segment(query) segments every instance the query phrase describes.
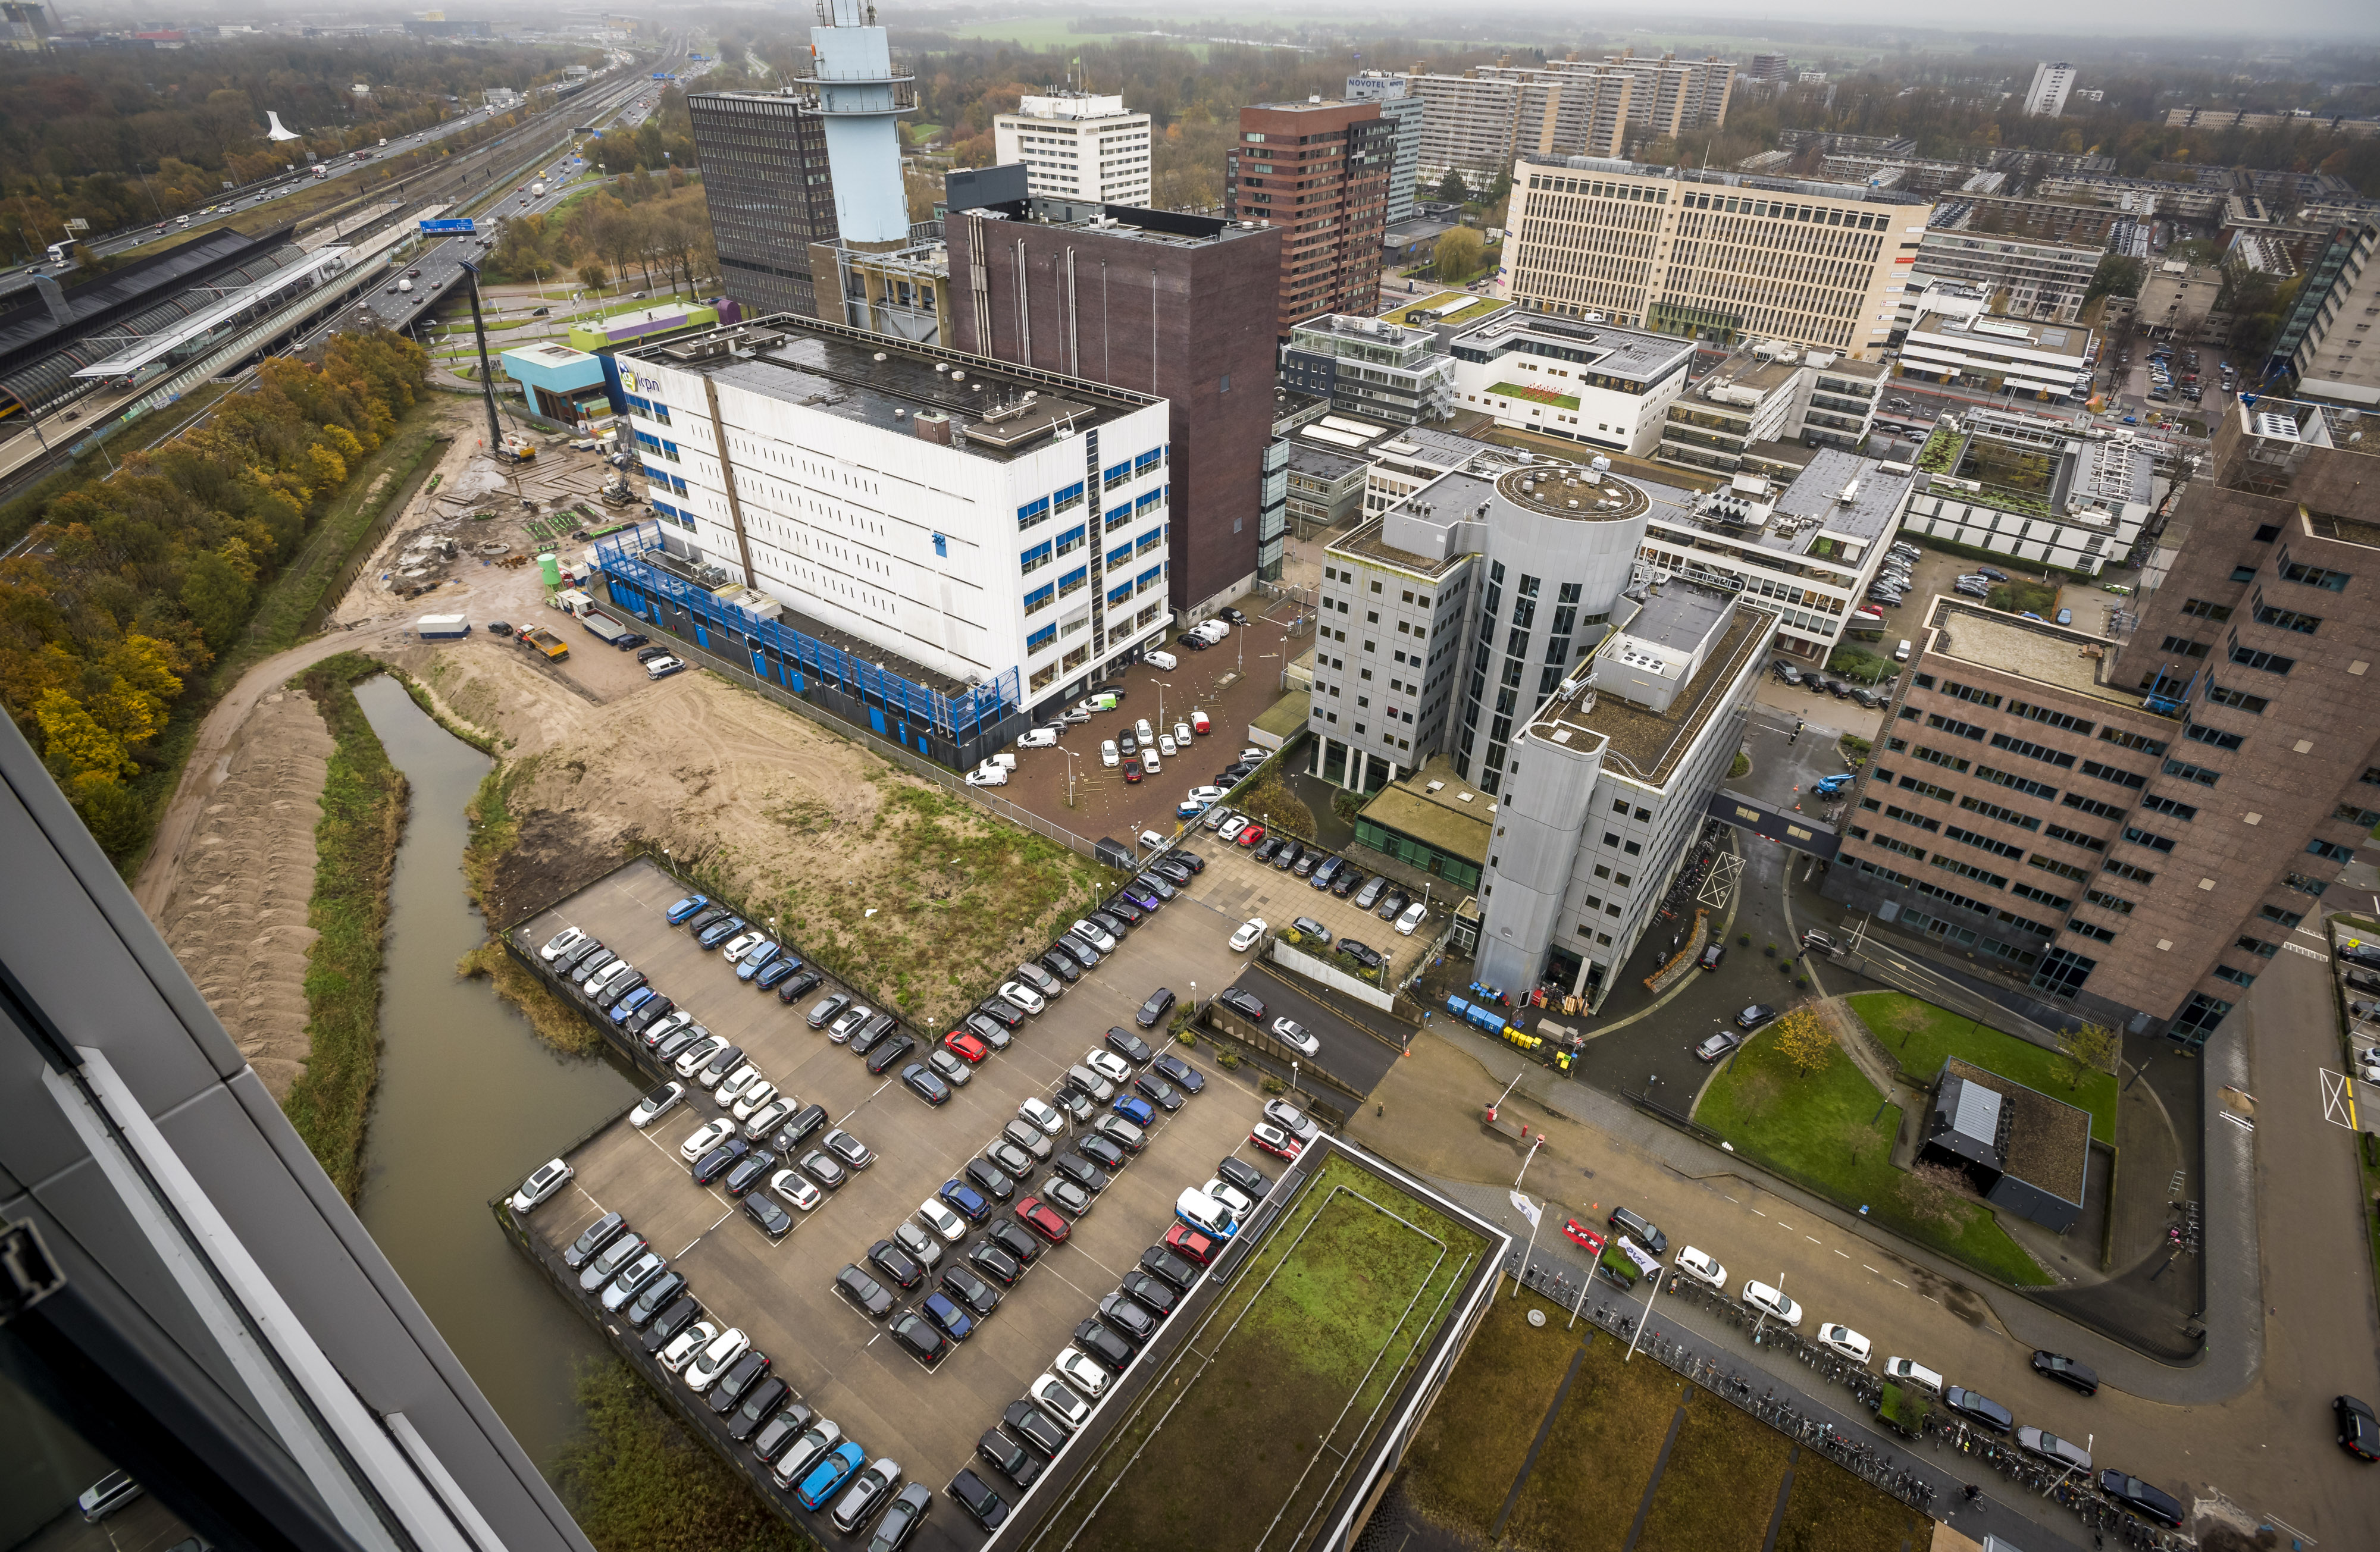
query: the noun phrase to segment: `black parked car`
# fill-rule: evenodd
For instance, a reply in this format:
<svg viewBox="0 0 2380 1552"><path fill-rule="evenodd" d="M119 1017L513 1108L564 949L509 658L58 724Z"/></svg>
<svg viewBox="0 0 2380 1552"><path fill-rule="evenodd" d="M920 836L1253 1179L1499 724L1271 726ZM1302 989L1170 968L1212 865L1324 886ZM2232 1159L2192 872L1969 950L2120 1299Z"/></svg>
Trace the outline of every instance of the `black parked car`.
<svg viewBox="0 0 2380 1552"><path fill-rule="evenodd" d="M642 1328L660 1312L682 1297L688 1284L686 1277L673 1270L665 1272L645 1287L630 1303L626 1312L631 1328Z"/></svg>
<svg viewBox="0 0 2380 1552"><path fill-rule="evenodd" d="M780 1239L793 1228L794 1221L790 1214L765 1193L746 1195L742 1201L742 1208L759 1229L772 1240Z"/></svg>
<svg viewBox="0 0 2380 1552"><path fill-rule="evenodd" d="M952 1091L945 1080L921 1063L912 1062L904 1067L900 1074L901 1083L930 1106L939 1107L950 1098Z"/></svg>
<svg viewBox="0 0 2380 1552"><path fill-rule="evenodd" d="M989 1198L1004 1203L1012 1199L1017 1185L1015 1179L988 1158L977 1158L969 1160L963 1171L965 1180Z"/></svg>
<svg viewBox="0 0 2380 1552"><path fill-rule="evenodd" d="M2171 1528L2180 1528L2185 1517L2181 1504L2171 1496L2141 1479L2112 1469L2100 1472L2099 1487L2104 1495L2152 1521Z"/></svg>
<svg viewBox="0 0 2380 1552"><path fill-rule="evenodd" d="M1008 1518L1008 1504L971 1470L961 1470L945 1489L985 1530L996 1530Z"/></svg>
<svg viewBox="0 0 2380 1552"><path fill-rule="evenodd" d="M1161 1246L1153 1246L1143 1253L1138 1264L1141 1269L1179 1291L1186 1291L1200 1274L1196 1266Z"/></svg>
<svg viewBox="0 0 2380 1552"><path fill-rule="evenodd" d="M1217 994L1216 1000L1240 1015L1252 1021L1262 1021L1266 1016L1266 1007L1261 1000L1237 987L1231 987Z"/></svg>
<svg viewBox="0 0 2380 1552"><path fill-rule="evenodd" d="M644 1344L649 1354L657 1354L701 1315L701 1304L694 1297L683 1294L655 1318L645 1330Z"/></svg>
<svg viewBox="0 0 2380 1552"><path fill-rule="evenodd" d="M1181 1295L1169 1285L1144 1272L1135 1271L1126 1274L1121 1283L1122 1291L1160 1320L1171 1315Z"/></svg>
<svg viewBox="0 0 2380 1552"><path fill-rule="evenodd" d="M1145 1344L1156 1332L1157 1319L1154 1315L1123 1293L1111 1293L1103 1298L1098 1306L1099 1316L1102 1322L1122 1335L1135 1348Z"/></svg>
<svg viewBox="0 0 2380 1552"><path fill-rule="evenodd" d="M1225 1157L1218 1164L1218 1177L1248 1195L1252 1201L1261 1201L1269 1190L1270 1180L1252 1166L1234 1157Z"/></svg>
<svg viewBox="0 0 2380 1552"><path fill-rule="evenodd" d="M1133 1086L1151 1102L1170 1113L1180 1109L1184 1102L1183 1097L1170 1085L1152 1073L1144 1073L1135 1079Z"/></svg>
<svg viewBox="0 0 2380 1552"><path fill-rule="evenodd" d="M1945 1407L1971 1421L2004 1434L2014 1427L2013 1414L2006 1407L1964 1387L1950 1386L1943 1391Z"/></svg>
<svg viewBox="0 0 2380 1552"><path fill-rule="evenodd" d="M1018 1439L1047 1460L1053 1457L1063 1445L1068 1437L1061 1425L1042 1413L1036 1404L1028 1400L1021 1400L1010 1404L1003 1414L1002 1422Z"/></svg>
<svg viewBox="0 0 2380 1552"><path fill-rule="evenodd" d="M978 1004L977 1011L999 1023L1003 1028L1013 1031L1022 1024L1026 1016L1025 1011L997 994L987 998Z"/></svg>
<svg viewBox="0 0 2380 1552"><path fill-rule="evenodd" d="M1005 1286L1014 1286L1022 1273L1022 1266L1000 1246L988 1241L979 1241L970 1246L965 1255L968 1265Z"/></svg>
<svg viewBox="0 0 2380 1552"><path fill-rule="evenodd" d="M988 1316L998 1308L1002 1297L999 1291L963 1266L951 1266L941 1273L940 1282L942 1290L978 1319Z"/></svg>
<svg viewBox="0 0 2380 1552"><path fill-rule="evenodd" d="M1079 981L1083 972L1082 966L1063 949L1054 946L1040 956L1038 962L1069 984Z"/></svg>
<svg viewBox="0 0 2380 1552"><path fill-rule="evenodd" d="M987 1238L1022 1267L1029 1267L1038 1256L1041 1247L1040 1242L1013 1220L1003 1219L987 1231Z"/></svg>
<svg viewBox="0 0 2380 1552"><path fill-rule="evenodd" d="M815 968L801 970L777 988L777 994L782 1003L791 1004L823 983L823 976Z"/></svg>
<svg viewBox="0 0 2380 1552"><path fill-rule="evenodd" d="M790 1396L790 1388L783 1378L771 1376L753 1387L728 1422L727 1432L732 1440L742 1442L751 1438Z"/></svg>
<svg viewBox="0 0 2380 1552"><path fill-rule="evenodd" d="M1070 1151L1060 1155L1052 1161L1051 1170L1093 1193L1104 1190L1111 1182L1111 1176L1078 1153Z"/></svg>
<svg viewBox="0 0 2380 1552"><path fill-rule="evenodd" d="M883 1319L894 1306L893 1297L856 1265L848 1265L836 1275L835 1291L871 1319Z"/></svg>
<svg viewBox="0 0 2380 1552"><path fill-rule="evenodd" d="M905 1291L915 1289L923 1279L925 1268L892 1240L880 1240L870 1246L866 1257L871 1265Z"/></svg>
<svg viewBox="0 0 2380 1552"><path fill-rule="evenodd" d="M982 1434L978 1446L978 1455L1019 1488L1029 1488L1043 1471L1043 1461L1018 1442L1016 1438L997 1428Z"/></svg>
<svg viewBox="0 0 2380 1552"><path fill-rule="evenodd" d="M723 1416L734 1410L747 1392L769 1374L771 1364L770 1356L751 1349L736 1359L714 1383L706 1398L715 1414Z"/></svg>
<svg viewBox="0 0 2380 1552"><path fill-rule="evenodd" d="M906 1034L893 1034L885 1037L868 1053L866 1064L868 1071L874 1075L880 1075L911 1054L916 1049L916 1041Z"/></svg>
<svg viewBox="0 0 2380 1552"><path fill-rule="evenodd" d="M1105 1037L1106 1045L1118 1055L1137 1066L1148 1063L1156 1053L1146 1042L1131 1033L1119 1027L1111 1027ZM1168 1007L1172 1005L1172 993L1160 988L1160 994L1168 999ZM1153 995L1150 1000L1153 1003L1157 997Z"/></svg>
<svg viewBox="0 0 2380 1552"><path fill-rule="evenodd" d="M2095 1395L2100 1381L2094 1369L2068 1357L2043 1350L2033 1352L2031 1362L2034 1372L2066 1385L2085 1395Z"/></svg>
<svg viewBox="0 0 2380 1552"><path fill-rule="evenodd" d="M1175 1004L1175 995L1170 988L1160 987L1147 999L1135 1015L1135 1021L1141 1028L1152 1028L1166 1016ZM1147 1060L1145 1056L1132 1060Z"/></svg>
<svg viewBox="0 0 2380 1552"><path fill-rule="evenodd" d="M1152 1069L1189 1094L1195 1095L1202 1091L1206 1085L1205 1076L1179 1058L1169 1053L1158 1056L1152 1064Z"/></svg>
<svg viewBox="0 0 2380 1552"><path fill-rule="evenodd" d="M722 1187L731 1197L742 1198L779 1163L778 1157L770 1150L763 1148L746 1155L730 1169L722 1179Z"/></svg>
<svg viewBox="0 0 2380 1552"><path fill-rule="evenodd" d="M1135 1356L1133 1347L1097 1318L1084 1320L1075 1329L1072 1339L1075 1345L1102 1366L1120 1376Z"/></svg>
<svg viewBox="0 0 2380 1552"><path fill-rule="evenodd" d="M1128 1158L1124 1149L1108 1137L1094 1134L1076 1137L1073 1145L1075 1152L1112 1175L1123 1168Z"/></svg>

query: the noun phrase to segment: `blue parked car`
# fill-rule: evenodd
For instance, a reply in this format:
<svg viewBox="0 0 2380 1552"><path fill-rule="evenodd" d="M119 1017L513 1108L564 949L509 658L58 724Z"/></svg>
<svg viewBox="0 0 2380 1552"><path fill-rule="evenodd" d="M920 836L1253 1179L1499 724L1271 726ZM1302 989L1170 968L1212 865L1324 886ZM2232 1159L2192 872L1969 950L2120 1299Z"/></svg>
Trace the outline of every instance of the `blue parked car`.
<svg viewBox="0 0 2380 1552"><path fill-rule="evenodd" d="M946 1182L937 1194L942 1202L971 1223L979 1225L984 1222L990 1210L983 1196L971 1187L958 1180L953 1179Z"/></svg>
<svg viewBox="0 0 2380 1552"><path fill-rule="evenodd" d="M845 1440L816 1466L796 1490L796 1497L804 1509L815 1511L867 1461L864 1449L855 1442Z"/></svg>
<svg viewBox="0 0 2380 1552"><path fill-rule="evenodd" d="M804 962L796 956L782 955L769 964L754 977L756 985L762 990L771 989L802 968Z"/></svg>
<svg viewBox="0 0 2380 1552"><path fill-rule="evenodd" d="M2061 625L2072 625L2072 612L2070 608L2061 608L2057 612L2056 622Z"/></svg>
<svg viewBox="0 0 2380 1552"><path fill-rule="evenodd" d="M1127 884L1121 891L1123 897L1146 912L1154 913L1160 908L1160 901L1154 891L1138 883Z"/></svg>
<svg viewBox="0 0 2380 1552"><path fill-rule="evenodd" d="M738 963L735 974L739 980L750 980L780 952L779 946L764 940L748 952Z"/></svg>
<svg viewBox="0 0 2380 1552"><path fill-rule="evenodd" d="M666 919L671 926L681 925L708 907L710 903L708 897L700 894L694 894L676 903L666 912Z"/></svg>
<svg viewBox="0 0 2380 1552"><path fill-rule="evenodd" d="M611 1021L617 1025L625 1024L635 1012L657 994L656 988L648 985L639 988L622 998L610 1012Z"/></svg>
<svg viewBox="0 0 2380 1552"><path fill-rule="evenodd" d="M729 938L746 930L747 924L742 918L731 916L705 929L697 940L704 949L715 948Z"/></svg>
<svg viewBox="0 0 2380 1552"><path fill-rule="evenodd" d="M1148 1102L1136 1097L1127 1095L1115 1099L1111 1107L1113 1113L1145 1129L1153 1123L1155 1111Z"/></svg>
<svg viewBox="0 0 2380 1552"><path fill-rule="evenodd" d="M963 1341L973 1332L974 1321L957 1303L941 1292L937 1291L929 1295L919 1306L925 1316L953 1341Z"/></svg>
<svg viewBox="0 0 2380 1552"><path fill-rule="evenodd" d="M1818 795L1828 796L1837 795L1849 788L1856 779L1853 772L1844 772L1823 778L1814 785L1814 790Z"/></svg>

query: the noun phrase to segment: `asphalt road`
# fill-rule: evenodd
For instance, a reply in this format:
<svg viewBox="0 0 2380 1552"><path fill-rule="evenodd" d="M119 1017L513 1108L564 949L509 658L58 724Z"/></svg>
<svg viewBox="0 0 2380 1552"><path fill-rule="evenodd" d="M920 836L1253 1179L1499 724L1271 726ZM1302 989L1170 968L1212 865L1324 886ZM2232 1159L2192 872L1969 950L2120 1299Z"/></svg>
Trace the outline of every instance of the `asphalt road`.
<svg viewBox="0 0 2380 1552"><path fill-rule="evenodd" d="M1302 1025L1318 1042L1318 1052L1300 1065L1302 1070L1318 1068L1364 1094L1370 1093L1397 1060L1398 1052L1381 1039L1354 1025L1330 1005L1307 993L1287 976L1263 965L1252 964L1232 985L1264 1003L1268 1021L1286 1016ZM1324 1099L1342 1109L1348 1104L1346 1097L1328 1090L1316 1090Z"/></svg>

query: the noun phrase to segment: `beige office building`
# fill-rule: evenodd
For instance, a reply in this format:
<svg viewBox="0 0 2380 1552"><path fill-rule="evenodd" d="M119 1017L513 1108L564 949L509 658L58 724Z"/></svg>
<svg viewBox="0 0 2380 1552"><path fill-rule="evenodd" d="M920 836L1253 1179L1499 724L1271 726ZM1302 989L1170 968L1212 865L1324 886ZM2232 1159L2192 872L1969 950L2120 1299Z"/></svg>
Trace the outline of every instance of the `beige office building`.
<svg viewBox="0 0 2380 1552"><path fill-rule="evenodd" d="M1779 341L1869 359L1885 346L1934 207L1929 198L1892 190L1665 167L1602 158L1538 159L1524 156L1515 166L1506 261L1498 279L1506 295L1528 309L1730 343L1745 338Z"/></svg>

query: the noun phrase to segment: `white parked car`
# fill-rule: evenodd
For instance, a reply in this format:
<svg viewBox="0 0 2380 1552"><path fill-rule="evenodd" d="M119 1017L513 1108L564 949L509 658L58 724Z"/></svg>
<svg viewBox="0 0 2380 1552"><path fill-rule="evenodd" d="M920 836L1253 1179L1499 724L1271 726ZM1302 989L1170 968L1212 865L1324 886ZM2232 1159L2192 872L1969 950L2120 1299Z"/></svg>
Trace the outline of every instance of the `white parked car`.
<svg viewBox="0 0 2380 1552"><path fill-rule="evenodd" d="M731 1113L738 1122L748 1122L756 1114L777 1099L779 1091L773 1084L762 1079L751 1085L735 1101Z"/></svg>
<svg viewBox="0 0 2380 1552"><path fill-rule="evenodd" d="M767 1137L799 1108L798 1100L779 1091L773 1097L744 1120L744 1134L747 1139L757 1143Z"/></svg>
<svg viewBox="0 0 2380 1552"><path fill-rule="evenodd" d="M715 1099L722 1108L729 1108L755 1083L762 1081L759 1069L746 1062L717 1084L714 1093Z"/></svg>
<svg viewBox="0 0 2380 1552"><path fill-rule="evenodd" d="M1052 1371L1080 1395L1096 1401L1110 1383L1111 1377L1106 1370L1082 1352L1071 1346L1062 1351L1052 1364Z"/></svg>
<svg viewBox="0 0 2380 1552"><path fill-rule="evenodd" d="M1087 940L1102 954L1113 953L1116 946L1116 940L1113 936L1096 925L1086 920L1078 919L1073 923L1070 930Z"/></svg>
<svg viewBox="0 0 2380 1552"><path fill-rule="evenodd" d="M976 787L990 787L1008 784L1010 778L1009 770L1005 768L988 761L977 770L967 772L964 779L966 784Z"/></svg>
<svg viewBox="0 0 2380 1552"><path fill-rule="evenodd" d="M1088 1419L1092 1410L1089 1404L1055 1374L1044 1374L1029 1385L1028 1393L1032 1400L1043 1412L1071 1433L1078 1431Z"/></svg>
<svg viewBox="0 0 2380 1552"><path fill-rule="evenodd" d="M747 952L765 940L765 934L756 931L748 931L735 936L727 940L721 950L721 957L731 963L738 961Z"/></svg>
<svg viewBox="0 0 2380 1552"><path fill-rule="evenodd" d="M1802 1320L1802 1307L1778 1289L1755 1280L1748 1280L1743 1287L1741 1297L1746 1306L1797 1329Z"/></svg>
<svg viewBox="0 0 2380 1552"><path fill-rule="evenodd" d="M1018 748L1047 747L1056 746L1060 734L1056 728L1044 726L1028 730L1016 740Z"/></svg>
<svg viewBox="0 0 2380 1552"><path fill-rule="evenodd" d="M1179 752L1174 738L1169 733L1160 734L1158 741L1158 753L1166 758L1172 758Z"/></svg>
<svg viewBox="0 0 2380 1552"><path fill-rule="evenodd" d="M1226 789L1211 785L1202 785L1190 788L1186 794L1188 801L1204 806L1220 801L1226 794Z"/></svg>
<svg viewBox="0 0 2380 1552"><path fill-rule="evenodd" d="M1038 1014L1044 1011L1047 1002L1039 993L1015 981L1002 984L998 995L1031 1014Z"/></svg>
<svg viewBox="0 0 2380 1552"><path fill-rule="evenodd" d="M1144 654L1144 661L1152 666L1162 671L1172 672L1178 667L1179 660L1173 653L1162 649L1149 651Z"/></svg>
<svg viewBox="0 0 2380 1552"><path fill-rule="evenodd" d="M660 1360L665 1369L674 1374L681 1372L688 1362L707 1348L719 1335L719 1328L706 1320L698 1320L668 1343L662 1352Z"/></svg>
<svg viewBox="0 0 2380 1552"><path fill-rule="evenodd" d="M515 1212L527 1212L549 1199L576 1174L574 1169L562 1158L557 1158L540 1167L511 1197L510 1205Z"/></svg>
<svg viewBox="0 0 2380 1552"><path fill-rule="evenodd" d="M722 1037L710 1036L698 1040L678 1057L674 1070L681 1078L693 1078L697 1071L706 1065L710 1059L729 1043Z"/></svg>
<svg viewBox="0 0 2380 1552"><path fill-rule="evenodd" d="M807 1212L815 1208L824 1197L820 1189L795 1170L787 1169L777 1171L771 1176L771 1188L781 1197L797 1209Z"/></svg>
<svg viewBox="0 0 2380 1552"><path fill-rule="evenodd" d="M927 1199L917 1210L917 1217L947 1242L954 1243L964 1239L968 1231L965 1220L938 1199Z"/></svg>
<svg viewBox="0 0 2380 1552"><path fill-rule="evenodd" d="M1194 735L1190 724L1186 722L1177 722L1174 726L1172 734L1178 749L1185 749L1190 746Z"/></svg>
<svg viewBox="0 0 2380 1552"><path fill-rule="evenodd" d="M1271 1033L1281 1041L1307 1056L1312 1056L1318 1051L1318 1039L1293 1020L1281 1016L1272 1021Z"/></svg>
<svg viewBox="0 0 2380 1552"><path fill-rule="evenodd" d="M540 951L541 957L548 962L554 961L587 939L588 934L576 928L568 928L548 941Z"/></svg>
<svg viewBox="0 0 2380 1552"><path fill-rule="evenodd" d="M632 973L632 966L625 960L616 960L589 976L581 985L582 992L590 999L600 995L612 983Z"/></svg>
<svg viewBox="0 0 2380 1552"><path fill-rule="evenodd" d="M681 1157L688 1162L694 1161L735 1134L736 1128L732 1119L721 1118L706 1123L696 1131L681 1146Z"/></svg>
<svg viewBox="0 0 2380 1552"><path fill-rule="evenodd" d="M657 680L668 676L683 670L686 665L682 661L673 656L664 655L649 661L644 666L650 680Z"/></svg>
<svg viewBox="0 0 2380 1552"><path fill-rule="evenodd" d="M1152 776L1161 774L1162 765L1158 750L1152 746L1144 746L1138 757L1145 774Z"/></svg>
<svg viewBox="0 0 2380 1552"><path fill-rule="evenodd" d="M1102 740L1100 746L1100 758L1103 767L1112 769L1119 767L1121 763L1121 757L1116 740Z"/></svg>
<svg viewBox="0 0 2380 1552"><path fill-rule="evenodd" d="M1883 1370L1886 1378L1896 1383L1913 1386L1938 1397L1945 1386L1945 1380L1939 1373L1912 1360L1896 1356L1888 1358Z"/></svg>
<svg viewBox="0 0 2380 1552"><path fill-rule="evenodd" d="M1133 1068L1115 1053L1100 1048L1094 1048L1087 1053L1084 1063L1100 1075L1120 1085L1129 1084L1133 1076Z"/></svg>
<svg viewBox="0 0 2380 1552"><path fill-rule="evenodd" d="M726 1369L750 1347L749 1336L740 1328L731 1328L720 1335L696 1358L686 1365L684 1376L686 1384L697 1392L707 1391Z"/></svg>
<svg viewBox="0 0 2380 1552"><path fill-rule="evenodd" d="M1395 922L1395 930L1401 935L1410 936L1427 917L1427 905L1422 902L1416 901L1410 904Z"/></svg>
<svg viewBox="0 0 2380 1552"><path fill-rule="evenodd" d="M642 1129L674 1108L683 1097L685 1091L682 1084L670 1082L648 1094L631 1112L629 1117L632 1126Z"/></svg>
<svg viewBox="0 0 2380 1552"><path fill-rule="evenodd" d="M1057 1135L1065 1128L1065 1120L1062 1114L1046 1102L1037 1097L1027 1097L1019 1105L1018 1113L1021 1118L1050 1137Z"/></svg>
<svg viewBox="0 0 2380 1552"><path fill-rule="evenodd" d="M1868 1363L1872 1351L1870 1339L1841 1324L1822 1324L1817 1331L1817 1340L1823 1346L1839 1354L1863 1365Z"/></svg>
<svg viewBox="0 0 2380 1552"><path fill-rule="evenodd" d="M1674 1267L1689 1279L1713 1290L1723 1291L1728 1279L1727 1269L1712 1256L1690 1244L1680 1248L1674 1258Z"/></svg>
<svg viewBox="0 0 2380 1552"><path fill-rule="evenodd" d="M1211 1179L1200 1188L1205 1194L1222 1203L1235 1217L1245 1218L1254 1208L1254 1201L1242 1191L1217 1177Z"/></svg>
<svg viewBox="0 0 2380 1552"><path fill-rule="evenodd" d="M1269 929L1268 925L1262 918L1250 918L1235 931L1230 940L1230 947L1234 952L1245 952L1263 937Z"/></svg>

